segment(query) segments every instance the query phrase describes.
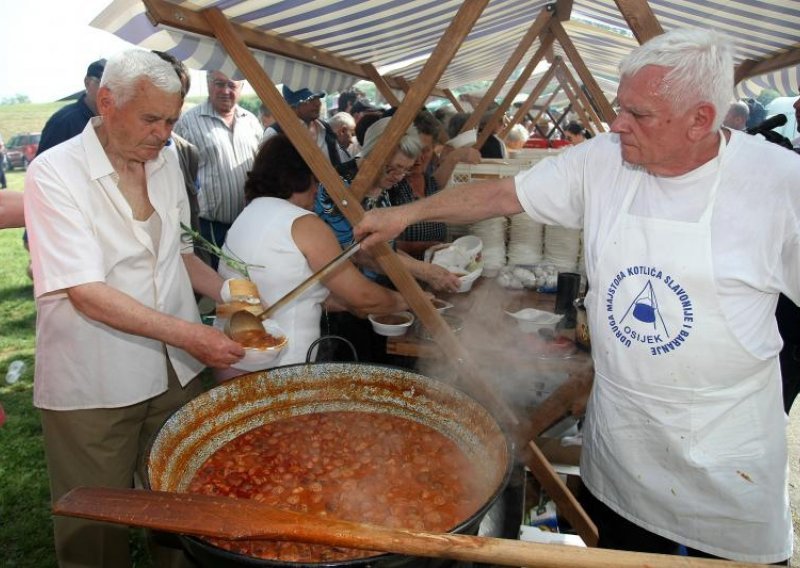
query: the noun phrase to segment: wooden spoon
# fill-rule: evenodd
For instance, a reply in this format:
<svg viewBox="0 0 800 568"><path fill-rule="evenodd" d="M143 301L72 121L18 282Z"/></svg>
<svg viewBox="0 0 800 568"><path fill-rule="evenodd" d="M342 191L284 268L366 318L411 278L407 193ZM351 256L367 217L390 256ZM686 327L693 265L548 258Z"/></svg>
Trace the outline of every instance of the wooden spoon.
<svg viewBox="0 0 800 568"><path fill-rule="evenodd" d="M52 507L55 514L142 527L178 533L235 540L256 539L294 541L367 550L382 551L414 556L437 557L512 566L531 566L547 568L699 568L706 567L733 568L756 567L761 565L715 560L540 544L502 539L450 534L437 534L376 526L280 510L250 500L194 494L125 489L78 487L65 495Z"/></svg>
<svg viewBox="0 0 800 568"><path fill-rule="evenodd" d="M320 280L324 278L358 251L362 245L358 242L354 242L332 260L262 312L256 315L246 310L241 310L232 314L225 327L226 334L235 341L243 332L254 331L266 335L261 322L287 304L293 301Z"/></svg>

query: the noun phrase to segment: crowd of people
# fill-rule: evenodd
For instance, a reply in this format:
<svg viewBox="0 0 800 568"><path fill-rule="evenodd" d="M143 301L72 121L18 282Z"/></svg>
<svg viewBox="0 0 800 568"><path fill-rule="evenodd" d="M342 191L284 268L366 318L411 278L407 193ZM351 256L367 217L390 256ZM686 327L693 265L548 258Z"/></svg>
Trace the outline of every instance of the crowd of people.
<svg viewBox="0 0 800 568"><path fill-rule="evenodd" d="M275 301L358 239L367 249L309 293L274 316L291 341L274 366L304 361L307 347L325 332L349 337L362 360L384 361L385 352L363 317L408 308L368 252L374 244L390 242L407 270L432 291L456 291L458 277L419 258L425 249L446 239L445 222L463 223L524 212L538 222L584 229L595 381L587 410L581 466L582 502L599 527L601 547L782 564L792 555L792 529L788 498L785 425L778 355L782 344L773 318L779 293L800 302L800 196L793 192L800 156L723 124L734 120L732 47L719 33L675 29L635 49L620 67L619 113L608 134L596 135L579 124L567 124L564 137L577 146L514 177L446 188L455 164L505 157L527 137L523 126L501 140L506 124L490 125L484 116L476 132L462 132L467 116L438 117L421 109L362 200L367 216L354 228L263 105L257 117L239 105L243 83L219 71L208 72L208 100L182 113L190 78L180 62L163 53L130 49L89 67L82 100L51 118L45 130L54 142L31 163L25 180L24 216L9 192L0 192L2 226L28 225L37 314L34 404L40 411L53 501L79 485L130 487L141 477L146 444L171 413L203 390L197 375L205 368L230 369L245 355L242 347L219 330L201 323L195 293L222 303L225 280L244 276L223 260L199 258L180 226L190 226L247 266L265 306ZM282 96L348 187L382 139L392 115L353 92L344 92L330 121L322 118L323 93L284 85ZM55 547L61 566L130 566L126 528L55 516ZM644 283L661 288L660 322L633 314L623 333L620 323L634 307L617 300L635 296ZM480 130L494 128L483 149L472 148ZM659 334L672 338L663 351L651 346ZM155 547L157 558L178 552Z"/></svg>

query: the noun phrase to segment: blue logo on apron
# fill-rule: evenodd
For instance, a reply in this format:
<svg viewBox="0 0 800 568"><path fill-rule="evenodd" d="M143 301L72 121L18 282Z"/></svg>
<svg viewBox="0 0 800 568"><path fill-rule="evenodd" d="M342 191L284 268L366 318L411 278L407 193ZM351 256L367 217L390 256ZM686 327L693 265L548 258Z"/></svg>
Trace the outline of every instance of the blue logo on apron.
<svg viewBox="0 0 800 568"><path fill-rule="evenodd" d="M629 348L644 346L654 356L670 353L682 345L687 339L694 324L694 308L688 292L670 275L655 267L632 266L619 271L607 288L605 301L609 328L619 342Z"/></svg>

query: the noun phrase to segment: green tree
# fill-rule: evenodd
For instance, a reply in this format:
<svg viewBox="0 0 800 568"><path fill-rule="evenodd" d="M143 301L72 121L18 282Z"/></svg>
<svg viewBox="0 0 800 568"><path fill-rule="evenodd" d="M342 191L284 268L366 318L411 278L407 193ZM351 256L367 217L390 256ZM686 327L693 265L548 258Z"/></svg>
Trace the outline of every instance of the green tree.
<svg viewBox="0 0 800 568"><path fill-rule="evenodd" d="M28 95L18 93L14 95L9 97L5 97L0 101L0 105L26 104L31 102Z"/></svg>

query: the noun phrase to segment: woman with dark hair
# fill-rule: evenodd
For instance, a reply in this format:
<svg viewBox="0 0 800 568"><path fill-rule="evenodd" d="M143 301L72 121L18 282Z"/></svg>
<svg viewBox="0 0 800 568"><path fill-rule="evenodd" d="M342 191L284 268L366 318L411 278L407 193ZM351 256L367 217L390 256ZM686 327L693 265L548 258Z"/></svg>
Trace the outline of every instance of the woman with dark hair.
<svg viewBox="0 0 800 568"><path fill-rule="evenodd" d="M574 145L578 144L593 137L592 133L580 124L576 122L569 122L564 129L564 139Z"/></svg>
<svg viewBox="0 0 800 568"><path fill-rule="evenodd" d="M342 249L330 228L312 212L318 185L313 173L285 135L279 134L267 140L258 153L245 185L246 207L233 224L227 235L223 250L247 264L250 278L257 285L263 304L268 305L275 302L340 253ZM271 366L303 362L309 345L320 336L320 320L323 302L332 295L336 305L359 314L385 314L407 309L402 295L367 280L349 261L318 285L272 316L289 337L289 345ZM220 263L219 272L224 278L242 277L224 263Z"/></svg>

